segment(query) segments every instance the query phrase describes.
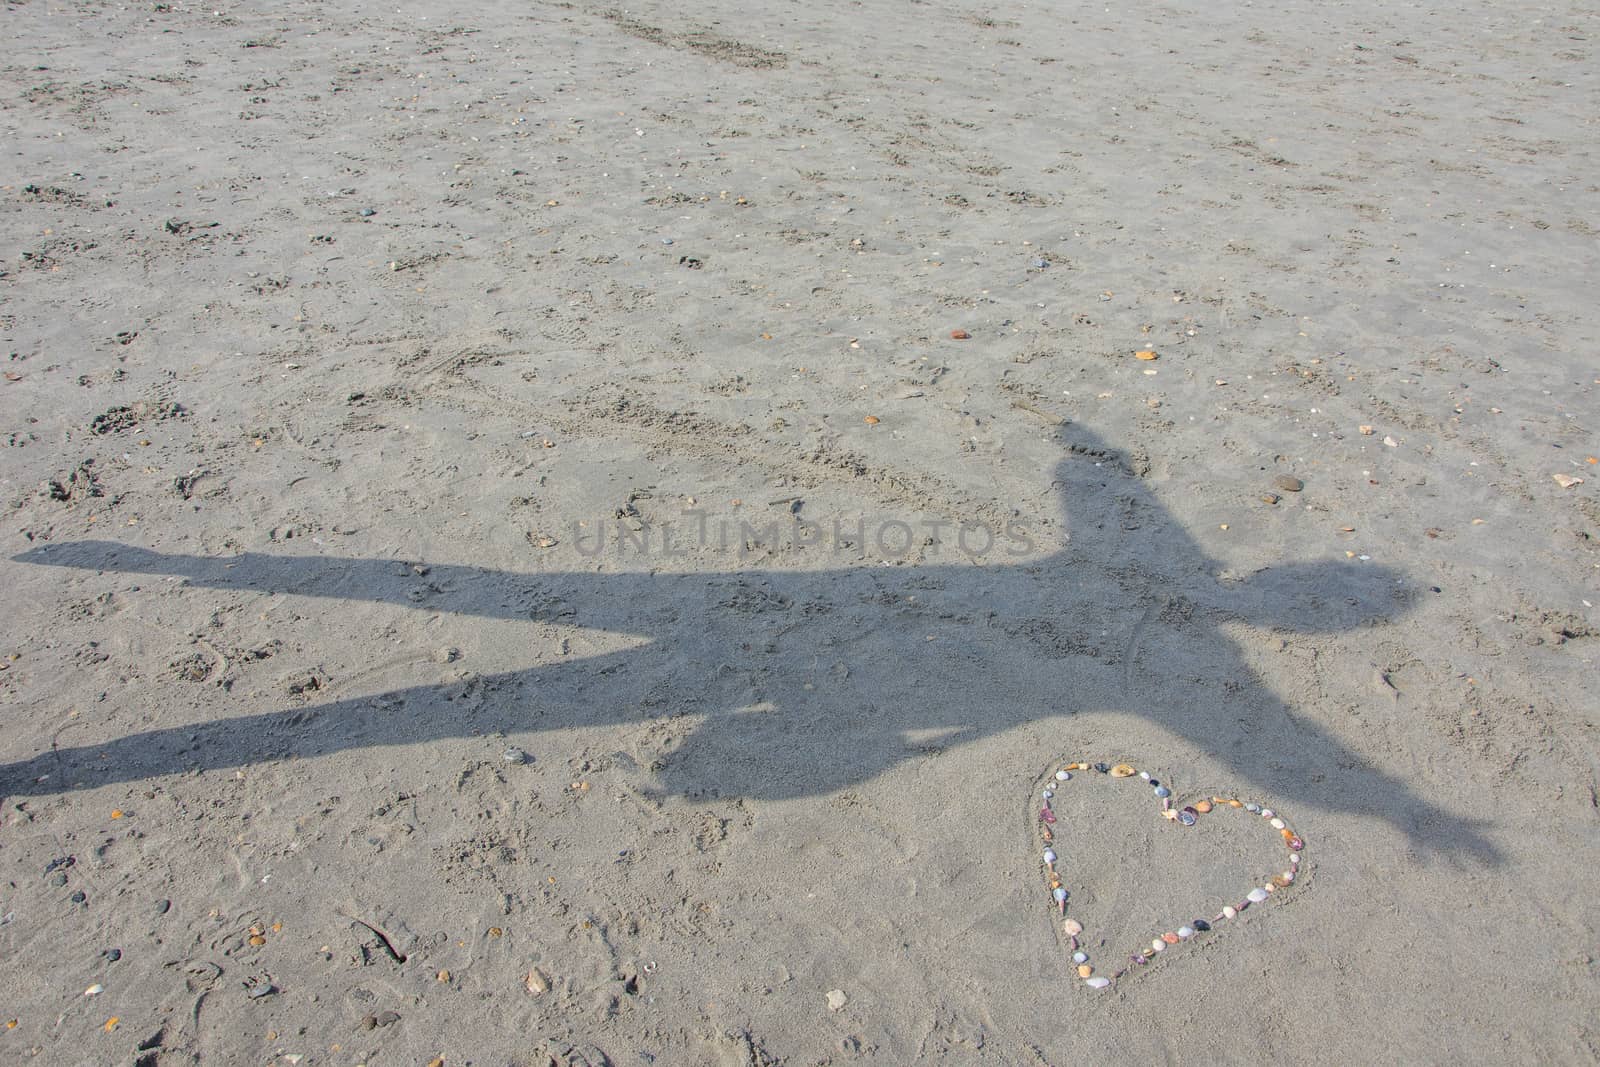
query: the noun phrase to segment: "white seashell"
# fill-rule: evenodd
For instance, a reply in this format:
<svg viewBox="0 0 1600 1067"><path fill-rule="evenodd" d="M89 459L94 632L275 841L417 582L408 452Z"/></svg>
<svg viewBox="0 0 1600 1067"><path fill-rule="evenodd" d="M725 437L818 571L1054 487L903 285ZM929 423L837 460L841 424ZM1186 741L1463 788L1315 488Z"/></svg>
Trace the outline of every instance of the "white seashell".
<svg viewBox="0 0 1600 1067"><path fill-rule="evenodd" d="M1070 937L1075 937L1083 932L1083 927L1078 921L1068 918L1063 921L1063 929L1065 934Z"/></svg>
<svg viewBox="0 0 1600 1067"><path fill-rule="evenodd" d="M1059 781L1065 781L1070 779L1070 774L1064 770L1056 771L1055 778Z"/></svg>
<svg viewBox="0 0 1600 1067"><path fill-rule="evenodd" d="M97 983L86 988L83 995L87 997L97 995L102 992L104 988L102 984Z"/></svg>
<svg viewBox="0 0 1600 1067"><path fill-rule="evenodd" d="M1237 911L1233 906L1225 906L1222 910L1223 918L1230 919L1236 917Z"/></svg>
<svg viewBox="0 0 1600 1067"><path fill-rule="evenodd" d="M1142 771L1138 773L1141 779L1148 781L1151 776L1148 771Z"/></svg>
<svg viewBox="0 0 1600 1067"><path fill-rule="evenodd" d="M1267 900L1268 892L1264 888L1256 887L1247 894L1247 899L1253 903L1259 903Z"/></svg>
<svg viewBox="0 0 1600 1067"><path fill-rule="evenodd" d="M1161 938L1152 939L1152 951L1157 952L1163 952L1167 946Z"/></svg>
<svg viewBox="0 0 1600 1067"><path fill-rule="evenodd" d="M1088 955L1082 951L1078 951L1073 954L1072 958L1074 962L1080 964L1088 962Z"/></svg>
<svg viewBox="0 0 1600 1067"><path fill-rule="evenodd" d="M1289 855L1290 864L1298 865L1300 862L1300 854L1292 851Z"/></svg>
<svg viewBox="0 0 1600 1067"><path fill-rule="evenodd" d="M1275 814L1271 809L1263 808L1260 814L1265 818L1272 819Z"/></svg>
<svg viewBox="0 0 1600 1067"><path fill-rule="evenodd" d="M1043 854L1043 860L1048 865L1054 864L1057 860L1057 855L1052 849L1046 849Z"/></svg>
<svg viewBox="0 0 1600 1067"><path fill-rule="evenodd" d="M1283 830L1287 824L1280 818L1272 818L1270 821L1270 825L1275 829Z"/></svg>
<svg viewBox="0 0 1600 1067"><path fill-rule="evenodd" d="M1180 939L1187 940L1195 936L1196 931L1192 928L1188 926L1183 926L1178 929L1177 934Z"/></svg>
<svg viewBox="0 0 1600 1067"><path fill-rule="evenodd" d="M1110 980L1101 976L1096 976L1085 979L1085 985L1090 988L1095 989L1104 989L1110 985Z"/></svg>
<svg viewBox="0 0 1600 1067"><path fill-rule="evenodd" d="M1295 872L1292 870L1286 870L1281 875L1282 879L1287 882L1292 883L1295 878Z"/></svg>
<svg viewBox="0 0 1600 1067"><path fill-rule="evenodd" d="M1043 799L1048 800L1053 799L1054 793L1053 789L1045 789L1042 793Z"/></svg>

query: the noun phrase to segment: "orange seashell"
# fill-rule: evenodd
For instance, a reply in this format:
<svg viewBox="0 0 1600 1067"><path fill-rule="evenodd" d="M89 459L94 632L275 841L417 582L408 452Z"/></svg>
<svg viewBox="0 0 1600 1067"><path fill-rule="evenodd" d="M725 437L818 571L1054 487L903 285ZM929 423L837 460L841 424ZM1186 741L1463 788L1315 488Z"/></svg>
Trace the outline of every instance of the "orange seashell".
<svg viewBox="0 0 1600 1067"><path fill-rule="evenodd" d="M1295 836L1292 830L1285 828L1280 831L1280 834L1286 841L1291 839Z"/></svg>
<svg viewBox="0 0 1600 1067"><path fill-rule="evenodd" d="M1159 358L1157 353L1153 350L1138 350L1135 353L1136 358L1143 361L1153 361Z"/></svg>
<svg viewBox="0 0 1600 1067"><path fill-rule="evenodd" d="M1243 802L1236 799L1231 799L1226 802L1230 805L1229 806L1237 809L1243 807Z"/></svg>
<svg viewBox="0 0 1600 1067"><path fill-rule="evenodd" d="M1053 834L1050 829L1047 827L1042 830L1042 841L1049 842L1053 841Z"/></svg>
<svg viewBox="0 0 1600 1067"><path fill-rule="evenodd" d="M1278 875L1273 877L1271 881L1273 885L1279 888L1285 888L1292 884L1292 878L1282 875Z"/></svg>
<svg viewBox="0 0 1600 1067"><path fill-rule="evenodd" d="M951 339L961 340L970 339L970 334L966 330L958 328L950 332Z"/></svg>
<svg viewBox="0 0 1600 1067"><path fill-rule="evenodd" d="M1194 806L1196 811L1202 814L1208 813L1213 810L1212 802L1205 800L1199 800Z"/></svg>
<svg viewBox="0 0 1600 1067"><path fill-rule="evenodd" d="M864 423L871 425L877 425L881 420L875 416L869 415L864 418Z"/></svg>
<svg viewBox="0 0 1600 1067"><path fill-rule="evenodd" d="M1125 763L1121 763L1112 767L1109 773L1114 778L1123 778L1130 777L1137 773L1134 767Z"/></svg>
<svg viewBox="0 0 1600 1067"><path fill-rule="evenodd" d="M1087 978L1093 973L1093 969L1091 965L1087 964L1078 965L1077 972L1080 977Z"/></svg>
<svg viewBox="0 0 1600 1067"><path fill-rule="evenodd" d="M1053 876L1050 880L1052 889L1058 888L1062 887L1062 882L1059 878Z"/></svg>

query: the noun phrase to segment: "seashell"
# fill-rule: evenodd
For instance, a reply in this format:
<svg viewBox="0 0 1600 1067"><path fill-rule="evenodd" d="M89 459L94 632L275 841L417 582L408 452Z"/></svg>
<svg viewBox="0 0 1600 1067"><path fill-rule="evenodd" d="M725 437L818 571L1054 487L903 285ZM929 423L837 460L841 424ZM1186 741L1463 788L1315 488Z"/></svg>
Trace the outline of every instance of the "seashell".
<svg viewBox="0 0 1600 1067"><path fill-rule="evenodd" d="M1056 816L1047 804L1040 811L1040 817L1046 824L1054 824L1056 820Z"/></svg>
<svg viewBox="0 0 1600 1067"><path fill-rule="evenodd" d="M1192 925L1196 933L1205 932L1211 929L1211 924L1201 918L1193 921Z"/></svg>
<svg viewBox="0 0 1600 1067"><path fill-rule="evenodd" d="M1080 964L1077 968L1077 972L1080 977L1087 978L1093 973L1092 965L1086 964Z"/></svg>
<svg viewBox="0 0 1600 1067"><path fill-rule="evenodd" d="M1041 795L1044 800L1049 800L1054 798L1054 791L1048 788L1043 790Z"/></svg>
<svg viewBox="0 0 1600 1067"><path fill-rule="evenodd" d="M1247 895L1247 899L1253 902L1258 903L1264 901L1267 897L1267 892L1264 888L1258 887L1251 890Z"/></svg>
<svg viewBox="0 0 1600 1067"><path fill-rule="evenodd" d="M1108 773L1110 769L1108 765L1102 762L1095 765L1094 769L1101 773Z"/></svg>
<svg viewBox="0 0 1600 1067"><path fill-rule="evenodd" d="M1229 806L1236 809L1244 807L1244 803L1236 799L1231 799L1227 801Z"/></svg>
<svg viewBox="0 0 1600 1067"><path fill-rule="evenodd" d="M1177 930L1177 935L1180 940L1187 940L1195 936L1196 930L1189 926L1182 926Z"/></svg>
<svg viewBox="0 0 1600 1067"><path fill-rule="evenodd" d="M1047 843L1053 841L1053 834L1048 827L1043 827L1041 833L1042 840Z"/></svg>
<svg viewBox="0 0 1600 1067"><path fill-rule="evenodd" d="M1160 798L1166 798L1171 796L1171 791L1168 787L1162 786L1156 786L1154 790L1155 795Z"/></svg>
<svg viewBox="0 0 1600 1067"><path fill-rule="evenodd" d="M1058 875L1053 872L1050 879L1051 889L1060 889L1063 883Z"/></svg>
<svg viewBox="0 0 1600 1067"><path fill-rule="evenodd" d="M1179 813L1169 807L1164 809L1162 813L1164 818L1168 819L1170 821L1179 819Z"/></svg>
<svg viewBox="0 0 1600 1067"><path fill-rule="evenodd" d="M1087 954L1081 951L1078 951L1073 954L1072 958L1075 963L1082 964L1087 962L1088 958Z"/></svg>
<svg viewBox="0 0 1600 1067"><path fill-rule="evenodd" d="M1281 830L1285 828L1285 822L1280 818L1272 818L1270 821L1270 825L1275 829Z"/></svg>
<svg viewBox="0 0 1600 1067"><path fill-rule="evenodd" d="M1225 906L1222 910L1222 916L1227 919L1231 919L1237 916L1237 909L1231 906Z"/></svg>
<svg viewBox="0 0 1600 1067"><path fill-rule="evenodd" d="M1201 814L1208 813L1213 810L1213 805L1211 801L1205 800L1201 800L1194 805L1195 810Z"/></svg>
<svg viewBox="0 0 1600 1067"><path fill-rule="evenodd" d="M1291 864L1298 864L1301 858L1298 853L1291 852L1288 857Z"/></svg>
<svg viewBox="0 0 1600 1067"><path fill-rule="evenodd" d="M1070 779L1071 775L1065 770L1056 771L1055 777L1057 781L1065 781Z"/></svg>
<svg viewBox="0 0 1600 1067"><path fill-rule="evenodd" d="M1194 808L1190 807L1186 807L1177 813L1176 818L1183 826L1194 826L1197 821L1197 814Z"/></svg>
<svg viewBox="0 0 1600 1067"><path fill-rule="evenodd" d="M1065 889L1058 886L1052 891L1052 895L1055 901L1059 904L1064 904L1067 898L1067 893Z"/></svg>
<svg viewBox="0 0 1600 1067"><path fill-rule="evenodd" d="M1150 958L1142 954L1136 954L1130 957L1131 962L1141 965L1147 964Z"/></svg>
<svg viewBox="0 0 1600 1067"><path fill-rule="evenodd" d="M1285 888L1292 884L1294 879L1293 872L1285 872L1272 878L1272 884L1279 888Z"/></svg>
<svg viewBox="0 0 1600 1067"><path fill-rule="evenodd" d="M1160 938L1152 939L1151 946L1151 950L1158 953L1164 951L1166 947L1166 943Z"/></svg>
<svg viewBox="0 0 1600 1067"><path fill-rule="evenodd" d="M1083 927L1078 921L1069 918L1063 921L1063 929L1066 935L1074 938L1083 932Z"/></svg>
<svg viewBox="0 0 1600 1067"><path fill-rule="evenodd" d="M1109 774L1115 778L1126 778L1134 775L1137 771L1132 766L1124 763L1125 764L1118 764L1110 768Z"/></svg>
<svg viewBox="0 0 1600 1067"><path fill-rule="evenodd" d="M1253 803L1246 803L1243 805L1244 809L1252 813L1257 813L1261 810L1260 806Z"/></svg>
<svg viewBox="0 0 1600 1067"><path fill-rule="evenodd" d="M1138 773L1142 780L1149 782L1153 785L1159 784L1152 779L1148 771L1142 771Z"/></svg>
<svg viewBox="0 0 1600 1067"><path fill-rule="evenodd" d="M1171 932L1167 932L1162 935L1161 940L1169 945L1177 944L1180 940L1179 936L1175 933Z"/></svg>
<svg viewBox="0 0 1600 1067"><path fill-rule="evenodd" d="M1043 854L1043 860L1048 865L1053 865L1057 860L1057 854L1051 849L1046 849Z"/></svg>
<svg viewBox="0 0 1600 1067"><path fill-rule="evenodd" d="M1263 807L1261 813L1264 818L1271 819L1275 816L1275 812L1268 808Z"/></svg>
<svg viewBox="0 0 1600 1067"><path fill-rule="evenodd" d="M1110 981L1103 977L1090 977L1085 980L1085 985L1095 990L1104 989L1110 985Z"/></svg>
<svg viewBox="0 0 1600 1067"><path fill-rule="evenodd" d="M1292 850L1298 851L1304 848L1304 843L1302 839L1297 836L1290 836L1287 840L1288 847Z"/></svg>

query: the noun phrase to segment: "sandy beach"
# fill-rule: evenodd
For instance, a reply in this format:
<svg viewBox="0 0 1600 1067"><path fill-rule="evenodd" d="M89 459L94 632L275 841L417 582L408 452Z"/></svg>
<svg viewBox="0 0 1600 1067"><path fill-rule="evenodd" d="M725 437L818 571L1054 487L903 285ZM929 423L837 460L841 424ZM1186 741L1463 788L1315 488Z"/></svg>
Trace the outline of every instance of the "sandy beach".
<svg viewBox="0 0 1600 1067"><path fill-rule="evenodd" d="M124 5L11 0L0 67L0 583L0 1060L54 1064L503 1065L1586 1063L1600 1061L1600 458L1598 10L1582 4L1255 4L665 3Z"/></svg>

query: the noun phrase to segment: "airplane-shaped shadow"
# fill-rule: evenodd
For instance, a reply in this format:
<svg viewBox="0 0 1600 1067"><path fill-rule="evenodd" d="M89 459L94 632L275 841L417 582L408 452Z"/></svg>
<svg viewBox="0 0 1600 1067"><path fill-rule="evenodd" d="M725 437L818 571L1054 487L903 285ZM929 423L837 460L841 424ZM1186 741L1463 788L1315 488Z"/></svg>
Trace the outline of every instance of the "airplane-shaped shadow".
<svg viewBox="0 0 1600 1067"><path fill-rule="evenodd" d="M1061 492L1070 536L1061 552L1024 561L718 573L506 573L453 565L433 565L424 577L392 560L246 555L209 559L94 541L47 545L14 557L19 562L107 571L181 575L194 587L372 601L494 618L550 621L617 632L644 630L641 647L481 677L475 699L461 700L461 685L419 685L387 693L144 732L0 766L0 795L42 793L187 770L233 767L268 759L477 734L659 723L661 748L650 769L668 793L782 798L826 793L875 776L901 760L963 744L1048 716L1111 709L1144 716L1229 766L1274 803L1347 812L1387 820L1421 849L1500 859L1478 823L1446 812L1285 706L1259 679L1219 623L1236 619L1279 631L1326 633L1378 624L1407 610L1410 596L1395 573L1379 566L1327 561L1269 568L1239 582L1218 581L1223 567L1196 544L1112 449L1082 427L1072 426L1052 487Z"/></svg>

